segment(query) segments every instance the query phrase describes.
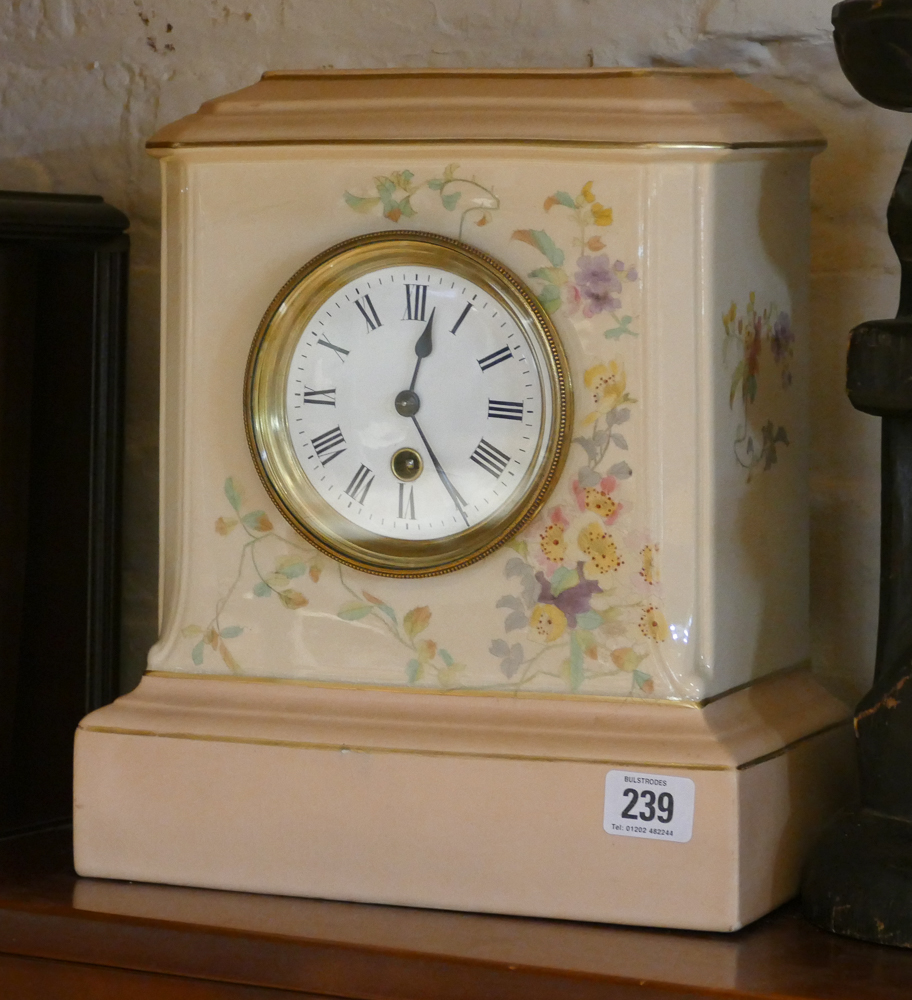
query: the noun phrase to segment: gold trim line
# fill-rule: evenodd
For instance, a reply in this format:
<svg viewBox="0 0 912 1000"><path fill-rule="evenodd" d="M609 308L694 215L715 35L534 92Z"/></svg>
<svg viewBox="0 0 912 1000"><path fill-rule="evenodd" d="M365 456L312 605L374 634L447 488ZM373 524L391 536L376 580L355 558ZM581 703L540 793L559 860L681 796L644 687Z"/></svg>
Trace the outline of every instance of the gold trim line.
<svg viewBox="0 0 912 1000"><path fill-rule="evenodd" d="M751 687L768 682L802 670L810 671L810 660L804 660L701 700L635 697L612 695L582 694L567 694L562 692L512 691L508 690L408 688L403 686L279 677L265 677L246 675L194 673L181 671L147 670L144 676L184 680L210 680L223 682L284 684L315 688L443 697L477 697L520 698L536 700L618 704L641 706L661 706L673 708L702 709L715 702Z"/></svg>
<svg viewBox="0 0 912 1000"><path fill-rule="evenodd" d="M408 688L403 686L310 680L298 678L245 676L230 674L213 674L158 670L147 670L144 676L184 680L210 680L224 682L286 684L320 689L374 692L442 697L481 697L509 699L517 698L534 700L624 704L636 706L663 706L674 708L698 709L704 707L704 702L683 699L679 700L609 695L578 695L554 692L466 689L456 689Z"/></svg>
<svg viewBox="0 0 912 1000"><path fill-rule="evenodd" d="M468 145L558 147L597 149L673 149L686 150L807 149L824 149L827 144L825 139L806 139L771 141L760 140L735 142L677 141L648 141L549 139L519 138L446 138L390 137L386 138L332 139L205 140L190 142L147 142L145 149L182 149L205 148L337 145L346 146L409 146Z"/></svg>
<svg viewBox="0 0 912 1000"><path fill-rule="evenodd" d="M699 771L731 772L745 770L787 753L796 746L848 724L852 720L846 719L826 726L819 730L801 737L778 749L747 762L734 766L678 763L592 757L580 757L423 749L415 749L349 744L328 744L306 741L281 740L253 737L242 737L155 731L101 726L80 726L81 731L102 734L159 738L244 745L266 746L293 749L329 752L346 752L372 754L391 754L417 756L583 764L610 766Z"/></svg>

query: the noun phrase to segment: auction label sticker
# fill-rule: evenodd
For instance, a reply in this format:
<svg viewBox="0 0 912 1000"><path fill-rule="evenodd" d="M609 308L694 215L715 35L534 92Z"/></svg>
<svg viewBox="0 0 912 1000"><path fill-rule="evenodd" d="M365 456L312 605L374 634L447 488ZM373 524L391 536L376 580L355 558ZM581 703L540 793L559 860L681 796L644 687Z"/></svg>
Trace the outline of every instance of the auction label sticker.
<svg viewBox="0 0 912 1000"><path fill-rule="evenodd" d="M605 785L604 828L608 834L685 843L691 840L694 814L695 788L693 780L682 777L615 770L607 773Z"/></svg>

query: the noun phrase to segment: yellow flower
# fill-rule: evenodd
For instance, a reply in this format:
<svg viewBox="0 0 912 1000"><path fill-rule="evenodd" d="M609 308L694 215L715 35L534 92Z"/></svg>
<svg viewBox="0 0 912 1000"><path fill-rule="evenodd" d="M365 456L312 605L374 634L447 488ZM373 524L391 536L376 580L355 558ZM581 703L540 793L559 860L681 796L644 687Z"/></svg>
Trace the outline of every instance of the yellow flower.
<svg viewBox="0 0 912 1000"><path fill-rule="evenodd" d="M655 547L648 545L641 550L642 564L642 568L639 573L648 584L654 584L658 579L658 568L655 559Z"/></svg>
<svg viewBox="0 0 912 1000"><path fill-rule="evenodd" d="M563 527L558 524L550 524L540 536L540 544L543 554L550 560L554 562L560 562L566 554L566 544Z"/></svg>
<svg viewBox="0 0 912 1000"><path fill-rule="evenodd" d="M585 488L585 505L586 509L603 517L608 518L612 516L617 508L617 504L612 498L602 491L591 488Z"/></svg>
<svg viewBox="0 0 912 1000"><path fill-rule="evenodd" d="M606 208L597 202L593 204L591 209L594 221L597 226L608 226L612 224L613 220L613 212L610 207Z"/></svg>
<svg viewBox="0 0 912 1000"><path fill-rule="evenodd" d="M538 604L533 608L530 618L530 627L546 642L553 642L562 636L566 629L567 621L565 614L556 606L543 604Z"/></svg>
<svg viewBox="0 0 912 1000"><path fill-rule="evenodd" d="M587 181L583 187L581 193L587 203L591 203L595 201L595 197L592 192L592 187L593 181Z"/></svg>
<svg viewBox="0 0 912 1000"><path fill-rule="evenodd" d="M589 555L590 559L584 567L587 578L618 569L623 563L614 541L609 534L600 528L598 524L593 522L583 529L578 536L578 544L580 549L584 554Z"/></svg>
<svg viewBox="0 0 912 1000"><path fill-rule="evenodd" d="M622 366L616 361L611 361L609 365L599 364L587 370L584 376L584 384L591 390L595 411L583 419L582 424L588 424L593 423L602 415L607 413L618 405L626 392L626 374Z"/></svg>
<svg viewBox="0 0 912 1000"><path fill-rule="evenodd" d="M669 628L666 620L661 610L654 606L650 605L644 611L641 617L639 625L641 631L645 637L657 641L666 641L669 636Z"/></svg>

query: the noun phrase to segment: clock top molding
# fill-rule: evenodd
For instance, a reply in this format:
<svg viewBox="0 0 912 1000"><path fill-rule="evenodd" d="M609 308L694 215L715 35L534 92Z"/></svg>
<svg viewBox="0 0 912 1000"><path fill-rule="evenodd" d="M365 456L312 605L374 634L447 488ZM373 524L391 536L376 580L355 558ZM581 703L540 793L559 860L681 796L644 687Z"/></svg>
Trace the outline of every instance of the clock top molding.
<svg viewBox="0 0 912 1000"><path fill-rule="evenodd" d="M726 70L668 69L376 70L268 72L256 84L203 104L197 112L162 128L146 143L151 155L163 155L182 147L356 142L399 143L477 142L482 143L529 143L606 146L712 146L732 148L803 146L818 150L825 142L818 129L773 97Z"/></svg>

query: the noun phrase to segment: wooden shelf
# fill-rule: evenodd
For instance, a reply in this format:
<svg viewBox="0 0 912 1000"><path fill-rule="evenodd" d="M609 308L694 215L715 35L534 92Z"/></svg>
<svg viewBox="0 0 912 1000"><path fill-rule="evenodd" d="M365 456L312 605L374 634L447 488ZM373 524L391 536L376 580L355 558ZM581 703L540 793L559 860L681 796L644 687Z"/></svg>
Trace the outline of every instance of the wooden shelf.
<svg viewBox="0 0 912 1000"><path fill-rule="evenodd" d="M830 936L807 924L791 905L734 935L668 931L412 909L78 878L72 871L69 829L0 841L0 995L7 1000L54 997L121 998L237 998L243 1000L305 996L389 1000L664 1000L675 997L787 1000L905 1000L912 996L912 953Z"/></svg>

